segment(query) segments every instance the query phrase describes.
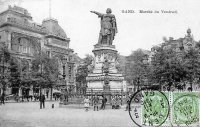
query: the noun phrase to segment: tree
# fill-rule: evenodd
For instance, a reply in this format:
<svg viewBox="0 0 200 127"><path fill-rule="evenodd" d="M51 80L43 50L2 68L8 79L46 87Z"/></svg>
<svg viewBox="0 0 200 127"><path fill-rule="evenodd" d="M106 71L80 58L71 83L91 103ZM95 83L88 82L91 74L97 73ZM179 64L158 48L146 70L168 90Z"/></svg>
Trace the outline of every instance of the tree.
<svg viewBox="0 0 200 127"><path fill-rule="evenodd" d="M35 81L38 86L42 89L43 88L50 88L52 89L56 84L59 79L58 78L59 74L60 75L58 68L58 61L56 61L56 59L51 58L47 56L48 55L43 52L39 53L41 54L36 55L35 59L32 62L32 69L31 67L32 72L32 76L31 76L33 81Z"/></svg>
<svg viewBox="0 0 200 127"><path fill-rule="evenodd" d="M182 65L182 61L183 59L181 54L177 52L176 51L173 47L168 48L164 48L164 45L162 45L155 53L152 59L151 64L151 78L153 83L162 84L167 84L168 88L169 91L171 87L171 86L177 84L175 83L179 83L185 77L185 73L186 73Z"/></svg>
<svg viewBox="0 0 200 127"><path fill-rule="evenodd" d="M192 89L192 85L195 80L199 78L200 74L200 63L199 58L200 60L199 49L199 44L197 43L195 47L189 47L188 49L184 49L184 47L179 47L180 50L177 51L177 47L169 46L168 48L164 43L155 53L152 59L151 64L152 68L151 69L152 71L151 78L154 83L167 84L167 85L169 89L167 90L170 90L171 86L177 87L181 85L179 84L185 84L185 82L189 82L191 86L191 90Z"/></svg>
<svg viewBox="0 0 200 127"><path fill-rule="evenodd" d="M10 72L9 81L11 85L11 87L15 89L16 88L17 90L20 86L21 88L21 76L20 78L21 74L20 71L20 67L15 59L16 58L12 58L10 62L10 67L9 68Z"/></svg>
<svg viewBox="0 0 200 127"><path fill-rule="evenodd" d="M9 74L9 70L8 66L9 68L9 63L11 56L10 52L8 50L7 46L5 45L6 44L1 42L0 49L0 58L1 68L0 83L2 85L3 91L4 93L8 84Z"/></svg>
<svg viewBox="0 0 200 127"><path fill-rule="evenodd" d="M131 83L131 84L135 85L139 90L139 86L140 88L142 84L145 85L145 80L148 79L149 73L148 75L149 71L149 65L147 59L146 60L148 54L145 54L143 50L139 49L135 51L133 51L131 55L127 57L127 60L125 72L125 79Z"/></svg>
<svg viewBox="0 0 200 127"><path fill-rule="evenodd" d="M118 73L126 75L125 74L126 60L126 57L119 54L117 54L116 64L116 68L118 71Z"/></svg>
<svg viewBox="0 0 200 127"><path fill-rule="evenodd" d="M77 68L76 78L77 86L77 90L78 88L81 92L81 90L86 92L86 78L88 75L88 73L91 73L93 69L93 63L94 59L93 56L87 54L85 58L83 60L82 64L80 64Z"/></svg>
<svg viewBox="0 0 200 127"><path fill-rule="evenodd" d="M196 79L198 79L197 82L200 82L199 78L200 76L200 55L198 50L200 49L198 48L190 48L188 51L184 52L184 56L183 56L184 58L183 65L185 72L187 72L185 76L185 80L188 81L189 81L191 89L191 90L193 89L192 85L195 80L196 82Z"/></svg>

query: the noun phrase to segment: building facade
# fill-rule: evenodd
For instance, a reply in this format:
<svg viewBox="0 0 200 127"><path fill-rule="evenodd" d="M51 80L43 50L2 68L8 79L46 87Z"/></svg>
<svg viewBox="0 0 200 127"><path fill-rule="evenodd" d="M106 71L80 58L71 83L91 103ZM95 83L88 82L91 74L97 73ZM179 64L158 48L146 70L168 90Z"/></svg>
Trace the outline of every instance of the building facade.
<svg viewBox="0 0 200 127"><path fill-rule="evenodd" d="M73 56L73 50L69 48L70 37L69 39L64 31L59 25L57 20L52 18L46 19L43 20L42 24L38 24L34 22L30 13L26 9L16 6L13 7L9 6L8 9L0 13L0 42L5 44L8 48L8 49L14 57L16 62L21 66L25 66L26 64L28 71L31 67L31 62L34 58L35 53L41 51L45 52L48 56L57 60L59 64L59 70L62 75L64 71L66 75L65 80L66 84L69 88L73 89L75 82L75 78ZM7 94L14 94L17 92L22 92L19 87L14 90L14 88L7 88ZM65 65L65 70L63 70L63 66L62 59L67 57L67 62ZM32 94L32 91L29 87L29 93Z"/></svg>

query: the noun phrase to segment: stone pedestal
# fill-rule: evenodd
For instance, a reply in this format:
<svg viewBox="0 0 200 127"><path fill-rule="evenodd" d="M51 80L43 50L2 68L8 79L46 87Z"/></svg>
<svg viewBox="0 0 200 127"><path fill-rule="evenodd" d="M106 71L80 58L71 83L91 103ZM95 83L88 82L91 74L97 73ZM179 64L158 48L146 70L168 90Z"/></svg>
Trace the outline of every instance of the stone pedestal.
<svg viewBox="0 0 200 127"><path fill-rule="evenodd" d="M124 76L123 78L122 74L119 74L116 68L117 50L116 50L114 45L100 45L96 44L98 45L94 45L94 49L93 52L95 57L94 64L94 69L92 73L88 74L88 75L87 79L86 77L88 89L87 87L87 93L92 93L89 91L93 91L93 94L97 93L98 94L110 95L115 94L120 94L123 90L123 86ZM106 65L107 67L105 67ZM106 68L106 72L105 69Z"/></svg>

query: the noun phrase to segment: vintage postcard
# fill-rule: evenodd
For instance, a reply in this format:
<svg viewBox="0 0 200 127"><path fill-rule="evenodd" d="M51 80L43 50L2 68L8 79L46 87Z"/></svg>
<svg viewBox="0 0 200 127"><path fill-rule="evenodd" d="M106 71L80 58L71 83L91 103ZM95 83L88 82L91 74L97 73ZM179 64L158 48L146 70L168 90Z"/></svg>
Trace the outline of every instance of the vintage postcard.
<svg viewBox="0 0 200 127"><path fill-rule="evenodd" d="M200 127L200 106L199 102L200 94L200 9L200 0L0 0L0 127Z"/></svg>

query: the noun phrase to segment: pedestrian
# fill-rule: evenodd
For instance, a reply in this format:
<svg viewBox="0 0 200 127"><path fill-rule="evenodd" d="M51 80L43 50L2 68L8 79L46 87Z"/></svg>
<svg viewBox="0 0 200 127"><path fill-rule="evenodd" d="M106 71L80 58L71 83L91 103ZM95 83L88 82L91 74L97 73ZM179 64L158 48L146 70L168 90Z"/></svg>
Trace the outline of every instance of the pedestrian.
<svg viewBox="0 0 200 127"><path fill-rule="evenodd" d="M15 94L15 101L18 102L19 101L19 97L18 94Z"/></svg>
<svg viewBox="0 0 200 127"><path fill-rule="evenodd" d="M46 95L48 99L49 91L50 90L46 90Z"/></svg>
<svg viewBox="0 0 200 127"><path fill-rule="evenodd" d="M99 99L97 95L95 95L94 99L93 97L94 107L94 112L95 110L96 108L98 112L98 107Z"/></svg>
<svg viewBox="0 0 200 127"><path fill-rule="evenodd" d="M116 96L113 96L111 102L112 105L112 109L116 109Z"/></svg>
<svg viewBox="0 0 200 127"><path fill-rule="evenodd" d="M54 94L55 102L57 100L57 96L58 95Z"/></svg>
<svg viewBox="0 0 200 127"><path fill-rule="evenodd" d="M5 93L3 92L1 96L1 104L4 104L5 106Z"/></svg>
<svg viewBox="0 0 200 127"><path fill-rule="evenodd" d="M104 101L103 110L105 109L107 101L107 99L108 98L104 97Z"/></svg>
<svg viewBox="0 0 200 127"><path fill-rule="evenodd" d="M43 94L41 94L40 99L40 109L42 109L42 107L45 108L45 95Z"/></svg>
<svg viewBox="0 0 200 127"><path fill-rule="evenodd" d="M119 109L120 105L120 99L118 95L116 97L116 101L115 108L118 109Z"/></svg>
<svg viewBox="0 0 200 127"><path fill-rule="evenodd" d="M29 95L27 94L26 93L25 97L29 103Z"/></svg>
<svg viewBox="0 0 200 127"><path fill-rule="evenodd" d="M107 99L107 98L103 96L102 101L101 109L103 109L104 110L106 105Z"/></svg>
<svg viewBox="0 0 200 127"><path fill-rule="evenodd" d="M30 95L31 101L33 100L33 95Z"/></svg>
<svg viewBox="0 0 200 127"><path fill-rule="evenodd" d="M128 95L126 97L126 110L124 111L126 111L130 110L131 112L130 101L131 101L131 97L132 96Z"/></svg>
<svg viewBox="0 0 200 127"><path fill-rule="evenodd" d="M102 101L101 108L99 109L103 109L104 101L104 96L102 94Z"/></svg>
<svg viewBox="0 0 200 127"><path fill-rule="evenodd" d="M85 111L88 111L90 102L89 98L86 96L84 100L84 103Z"/></svg>

